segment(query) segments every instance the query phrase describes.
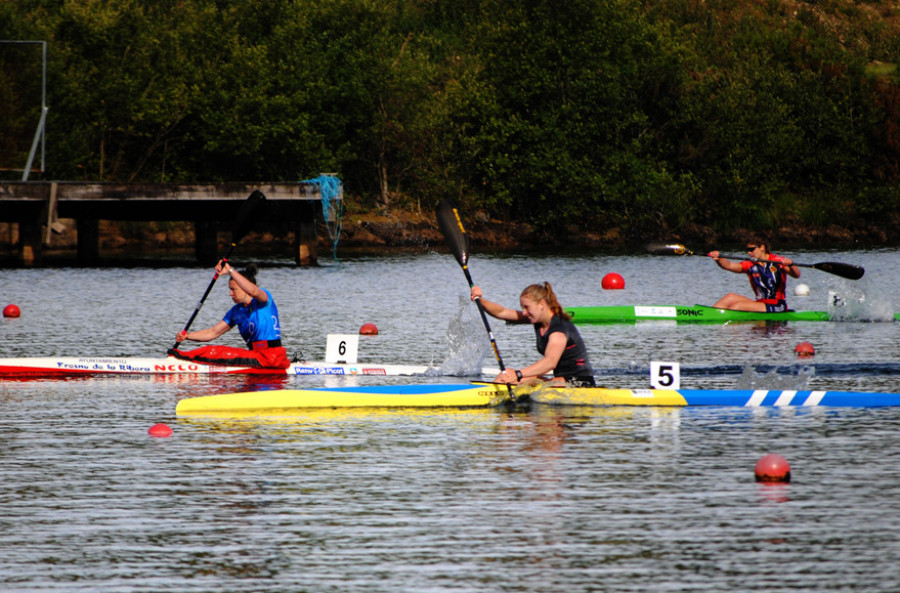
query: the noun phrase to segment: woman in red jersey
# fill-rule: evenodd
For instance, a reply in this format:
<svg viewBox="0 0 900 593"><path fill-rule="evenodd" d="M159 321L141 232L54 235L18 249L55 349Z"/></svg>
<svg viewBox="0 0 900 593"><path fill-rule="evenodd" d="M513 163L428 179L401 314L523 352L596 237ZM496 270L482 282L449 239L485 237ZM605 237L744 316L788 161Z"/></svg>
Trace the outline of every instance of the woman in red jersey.
<svg viewBox="0 0 900 593"><path fill-rule="evenodd" d="M789 275L794 278L800 278L800 271L789 258L779 256L769 252L767 243L763 241L749 241L746 248L751 261L732 261L720 256L720 251L714 251L709 254L721 268L737 273L746 273L755 294L755 300L736 293L728 293L712 306L719 308L744 311L784 312L788 310L786 302L786 276Z"/></svg>

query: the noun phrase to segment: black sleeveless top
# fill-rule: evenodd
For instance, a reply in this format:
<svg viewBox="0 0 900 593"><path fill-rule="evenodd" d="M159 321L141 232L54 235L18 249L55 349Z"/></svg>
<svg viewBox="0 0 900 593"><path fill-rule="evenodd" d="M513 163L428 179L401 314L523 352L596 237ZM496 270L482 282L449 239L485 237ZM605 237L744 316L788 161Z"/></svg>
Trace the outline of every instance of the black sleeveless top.
<svg viewBox="0 0 900 593"><path fill-rule="evenodd" d="M594 370L589 361L587 351L579 332L571 322L563 319L559 315L554 315L545 333L541 335L541 327L539 323L533 325L537 342L537 349L540 354L544 355L551 333L562 332L566 337L566 345L554 371L554 376L568 379L574 377L593 377Z"/></svg>

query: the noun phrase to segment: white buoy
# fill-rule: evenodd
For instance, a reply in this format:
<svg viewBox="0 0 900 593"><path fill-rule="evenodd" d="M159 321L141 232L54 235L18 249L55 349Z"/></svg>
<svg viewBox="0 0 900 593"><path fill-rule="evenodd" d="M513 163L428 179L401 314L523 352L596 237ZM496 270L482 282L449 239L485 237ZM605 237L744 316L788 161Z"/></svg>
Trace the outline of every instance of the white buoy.
<svg viewBox="0 0 900 593"><path fill-rule="evenodd" d="M809 286L803 283L800 283L795 286L794 292L795 296L809 296L810 291Z"/></svg>

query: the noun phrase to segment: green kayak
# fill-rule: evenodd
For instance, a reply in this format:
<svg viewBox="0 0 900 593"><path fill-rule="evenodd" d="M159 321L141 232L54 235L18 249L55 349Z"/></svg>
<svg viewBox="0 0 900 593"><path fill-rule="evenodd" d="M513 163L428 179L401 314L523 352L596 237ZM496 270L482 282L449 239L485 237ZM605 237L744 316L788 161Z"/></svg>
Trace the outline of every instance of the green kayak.
<svg viewBox="0 0 900 593"><path fill-rule="evenodd" d="M703 305L684 306L652 305L646 306L635 305L631 306L608 306L572 307L563 309L571 316L573 322L577 324L616 323L649 320L668 320L678 322L720 323L746 321L828 321L832 318L826 311L790 311L779 313L751 312L721 309ZM894 320L900 320L900 314L894 314Z"/></svg>

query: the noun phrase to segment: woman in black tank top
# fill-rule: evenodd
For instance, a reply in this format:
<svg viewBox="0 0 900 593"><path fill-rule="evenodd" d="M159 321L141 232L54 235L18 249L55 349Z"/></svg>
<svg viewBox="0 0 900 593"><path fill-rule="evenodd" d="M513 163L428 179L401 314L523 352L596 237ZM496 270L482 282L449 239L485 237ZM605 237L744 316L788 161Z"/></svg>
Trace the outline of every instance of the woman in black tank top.
<svg viewBox="0 0 900 593"><path fill-rule="evenodd" d="M541 360L520 369L507 368L495 378L496 382L515 384L530 378L539 378L552 373L555 378L562 378L573 385L584 386L594 386L593 369L589 361L586 348L579 333L559 304L551 286L546 283L527 286L520 295L521 310L514 310L484 299L482 290L477 286L472 287L471 300L479 299L485 311L493 317L513 323L531 323L534 327L538 352L542 355Z"/></svg>

